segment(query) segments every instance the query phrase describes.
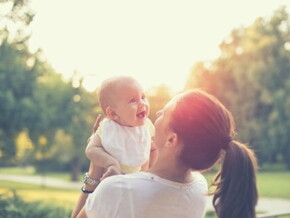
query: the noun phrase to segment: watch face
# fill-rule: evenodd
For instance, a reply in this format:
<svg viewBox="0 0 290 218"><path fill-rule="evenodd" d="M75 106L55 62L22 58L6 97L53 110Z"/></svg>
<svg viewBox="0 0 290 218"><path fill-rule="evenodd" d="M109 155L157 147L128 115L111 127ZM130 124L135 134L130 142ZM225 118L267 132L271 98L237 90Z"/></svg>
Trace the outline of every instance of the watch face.
<svg viewBox="0 0 290 218"><path fill-rule="evenodd" d="M89 177L86 175L85 175L83 183L85 184L89 184Z"/></svg>
<svg viewBox="0 0 290 218"><path fill-rule="evenodd" d="M88 173L86 173L84 179L83 183L85 184L94 185L98 184L98 181L93 179L88 176Z"/></svg>
<svg viewBox="0 0 290 218"><path fill-rule="evenodd" d="M95 181L90 178L88 178L88 184L93 185L94 185L94 183Z"/></svg>

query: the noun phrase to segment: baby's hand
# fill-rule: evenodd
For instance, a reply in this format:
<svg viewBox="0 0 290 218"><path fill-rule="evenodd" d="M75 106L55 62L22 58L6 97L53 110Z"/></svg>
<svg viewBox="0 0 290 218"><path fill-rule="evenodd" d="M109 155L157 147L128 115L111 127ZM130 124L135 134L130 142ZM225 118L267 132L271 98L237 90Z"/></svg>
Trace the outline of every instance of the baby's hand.
<svg viewBox="0 0 290 218"><path fill-rule="evenodd" d="M119 166L112 164L114 165L110 165L106 170L100 179L100 181L101 181L106 178L110 176L121 174L121 171Z"/></svg>

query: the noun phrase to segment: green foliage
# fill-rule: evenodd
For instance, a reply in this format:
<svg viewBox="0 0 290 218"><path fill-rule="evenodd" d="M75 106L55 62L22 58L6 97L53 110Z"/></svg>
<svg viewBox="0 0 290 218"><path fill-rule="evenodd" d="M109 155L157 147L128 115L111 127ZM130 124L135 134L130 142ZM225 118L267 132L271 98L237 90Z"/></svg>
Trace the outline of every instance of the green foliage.
<svg viewBox="0 0 290 218"><path fill-rule="evenodd" d="M0 119L1 126L0 127L0 146L4 160L7 157L15 155L14 139L21 129L23 129L28 124L33 116L30 112L34 108L34 103L32 99L36 78L39 74L33 66L28 66L26 62L28 58L34 59L33 55L29 55L27 49L19 51L16 44L10 44L5 40L0 46L0 84L1 82L0 91L0 110L1 114Z"/></svg>
<svg viewBox="0 0 290 218"><path fill-rule="evenodd" d="M56 73L42 58L43 54L39 51L32 53L28 50L27 43L29 36L29 24L34 16L25 0L0 0L0 6L9 8L6 14L0 14L0 144L0 166L21 164L25 165L33 163L39 166L38 170L42 172L47 171L51 168L62 170L71 170L72 180L77 180L81 168L89 166L84 154L86 141L90 134L96 113L100 111L98 105L95 94L87 92L82 85L82 80L75 73L69 81L64 81L60 74ZM256 151L261 165L268 163L284 163L290 168L290 56L290 25L289 16L285 9L281 8L275 12L271 18L259 18L250 26L233 30L227 38L220 44L221 56L210 64L200 62L195 65L186 85L186 89L198 87L204 89L217 96L233 113L237 121L238 139L251 145ZM161 85L148 91L148 98L151 105L150 117L153 122L156 116L156 112L166 104L172 95L169 88ZM26 132L33 145L28 154L22 158L16 158L17 151L16 140L19 133ZM45 163L54 163L49 165Z"/></svg>
<svg viewBox="0 0 290 218"><path fill-rule="evenodd" d="M1 167L0 169L0 173L3 174L16 174L27 175L31 175L35 174L35 168L31 166L27 167L24 167L26 168L20 167Z"/></svg>
<svg viewBox="0 0 290 218"><path fill-rule="evenodd" d="M42 202L36 202L28 203L24 201L20 197L15 194L11 197L9 197L4 195L0 195L0 217L11 218L37 218L42 217L47 218L66 217L70 217L70 211L66 211L65 209L51 205L47 204L43 204Z"/></svg>
<svg viewBox="0 0 290 218"><path fill-rule="evenodd" d="M2 41L8 40L9 43L16 43L19 49L23 48L23 44L29 37L29 32L27 28L33 19L34 15L32 11L28 5L28 0L0 0L0 7L4 9L1 10L0 17L0 45Z"/></svg>
<svg viewBox="0 0 290 218"><path fill-rule="evenodd" d="M0 2L0 6L8 10L5 14L0 13L0 114L0 165L8 165L21 163L26 164L46 162L53 162L55 166L59 165L66 166L66 170L72 166L74 174L73 178L76 178L78 173L85 158L84 154L85 144L90 134L97 106L98 106L95 96L91 93L87 92L82 86L82 79L79 79L74 75L70 81L64 81L60 74L58 74L42 59L43 55L40 50L33 54L28 50L27 41L29 37L28 27L33 17L33 15L28 5L26 0L4 0ZM16 139L20 132L27 132L29 138L32 142L33 146L23 160L16 159Z"/></svg>
<svg viewBox="0 0 290 218"><path fill-rule="evenodd" d="M208 211L206 214L205 218L217 218L216 213L213 211Z"/></svg>
<svg viewBox="0 0 290 218"><path fill-rule="evenodd" d="M43 69L47 70L38 79L33 98L37 104L33 111L37 122L32 122L28 125L30 136L35 146L35 150L36 164L40 171L53 170L70 170L69 167L74 167L72 176L72 180L76 180L80 171L85 158L84 152L85 148L85 144L91 132L91 125L93 124L95 111L98 105L94 95L84 90L81 84L81 81L77 81L79 85L76 85L76 81L72 81L64 82L60 75L55 73L47 66Z"/></svg>
<svg viewBox="0 0 290 218"><path fill-rule="evenodd" d="M33 91L35 86L35 82L39 72L35 70L36 60L36 56L28 51L27 42L29 34L27 28L33 18L33 14L27 4L27 0L4 0L0 2L0 6L6 9L1 12L0 17L0 92L0 144L1 164L8 163L15 154L16 153L14 144L16 136L19 132L30 121L32 114L27 112L35 106L32 97Z"/></svg>
<svg viewBox="0 0 290 218"><path fill-rule="evenodd" d="M229 36L220 44L221 53L220 57L209 65L202 62L196 64L193 69L186 86L187 89L197 87L204 89L218 97L232 111L237 122L238 139L249 144L255 149L261 164L266 162L271 163L277 163L282 162L290 168L290 109L290 27L290 23L289 16L285 8L281 8L275 12L271 18L259 18L250 26L233 30Z"/></svg>

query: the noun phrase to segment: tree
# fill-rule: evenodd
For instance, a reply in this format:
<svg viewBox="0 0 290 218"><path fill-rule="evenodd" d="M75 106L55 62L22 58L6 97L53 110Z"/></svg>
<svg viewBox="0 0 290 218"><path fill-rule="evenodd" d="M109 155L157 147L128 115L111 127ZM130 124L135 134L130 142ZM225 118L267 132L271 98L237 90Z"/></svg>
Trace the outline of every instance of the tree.
<svg viewBox="0 0 290 218"><path fill-rule="evenodd" d="M38 167L45 166L42 170L46 170L53 165L70 165L72 168L72 178L76 179L80 169L84 155L84 148L82 145L86 143L87 138L90 134L90 128L93 122L93 112L96 111L97 103L92 93L88 93L81 85L81 80L78 81L74 78L70 81L65 82L60 75L55 72L45 61L41 59L43 55L40 50L33 54L28 50L27 41L30 35L29 29L29 25L33 18L33 14L28 6L28 0L0 0L0 6L7 10L1 10L0 19L0 80L1 84L0 91L0 148L1 164L8 164L15 163L17 154L21 151L21 140L16 143L18 136L24 136L29 140L32 153L30 157L35 157L27 160L31 163L35 160L39 163L47 163L44 165L39 164ZM25 158L25 153L21 155Z"/></svg>
<svg viewBox="0 0 290 218"><path fill-rule="evenodd" d="M240 139L247 142L256 149L261 162L276 162L282 159L290 168L289 147L290 136L289 127L289 101L290 91L289 87L290 81L290 46L289 41L290 37L289 18L285 8L280 8L269 18L259 18L249 27L236 29L220 44L221 54L219 58L210 64L202 63L195 65L191 74L186 88L193 87L201 87L215 95L225 103L235 115Z"/></svg>
<svg viewBox="0 0 290 218"><path fill-rule="evenodd" d="M87 92L82 86L82 80L73 77L70 81L64 82L60 74L55 73L48 65L42 64L46 70L38 79L33 99L37 105L34 110L36 122L31 122L28 126L30 131L29 133L35 146L35 151L38 169L41 171L49 170L66 170L70 167L72 180L77 180L80 172L82 163L84 162L85 156L84 152L87 139L90 135L91 131L91 126L94 120L94 113L96 112L98 105L94 94ZM62 169L59 165L63 166Z"/></svg>
<svg viewBox="0 0 290 218"><path fill-rule="evenodd" d="M35 85L35 81L38 73L35 69L35 56L28 51L27 45L27 41L29 33L26 30L33 17L31 11L27 6L25 0L2 0L0 3L1 8L5 8L7 10L1 10L0 19L0 81L1 85L0 90L0 153L2 157L2 164L15 154L15 148L14 144L16 136L18 133L25 125L30 116L28 112L33 106L30 98L32 95L32 91Z"/></svg>
<svg viewBox="0 0 290 218"><path fill-rule="evenodd" d="M10 43L14 43L18 44L19 50L26 42L29 37L30 33L28 27L32 20L34 15L31 9L28 5L28 0L1 0L0 3L1 8L3 8L0 13L0 45L3 41L7 41Z"/></svg>
<svg viewBox="0 0 290 218"><path fill-rule="evenodd" d="M0 81L1 85L0 90L0 110L1 114L0 121L0 141L3 158L5 158L15 154L15 147L13 146L15 137L21 129L22 130L30 119L32 115L30 111L34 107L31 99L36 82L36 80L38 73L35 69L35 65L30 63L34 61L36 58L25 49L18 50L18 44L9 44L5 39L0 46Z"/></svg>

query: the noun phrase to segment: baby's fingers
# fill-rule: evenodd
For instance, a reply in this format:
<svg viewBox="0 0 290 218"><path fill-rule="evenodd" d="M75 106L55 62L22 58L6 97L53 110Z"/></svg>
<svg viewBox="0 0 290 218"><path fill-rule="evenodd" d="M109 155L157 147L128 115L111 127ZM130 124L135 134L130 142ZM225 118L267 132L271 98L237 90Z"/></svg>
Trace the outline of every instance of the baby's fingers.
<svg viewBox="0 0 290 218"><path fill-rule="evenodd" d="M112 175L112 171L113 170L110 169L106 170L106 171L102 176L100 179L100 181L101 181L108 177Z"/></svg>

